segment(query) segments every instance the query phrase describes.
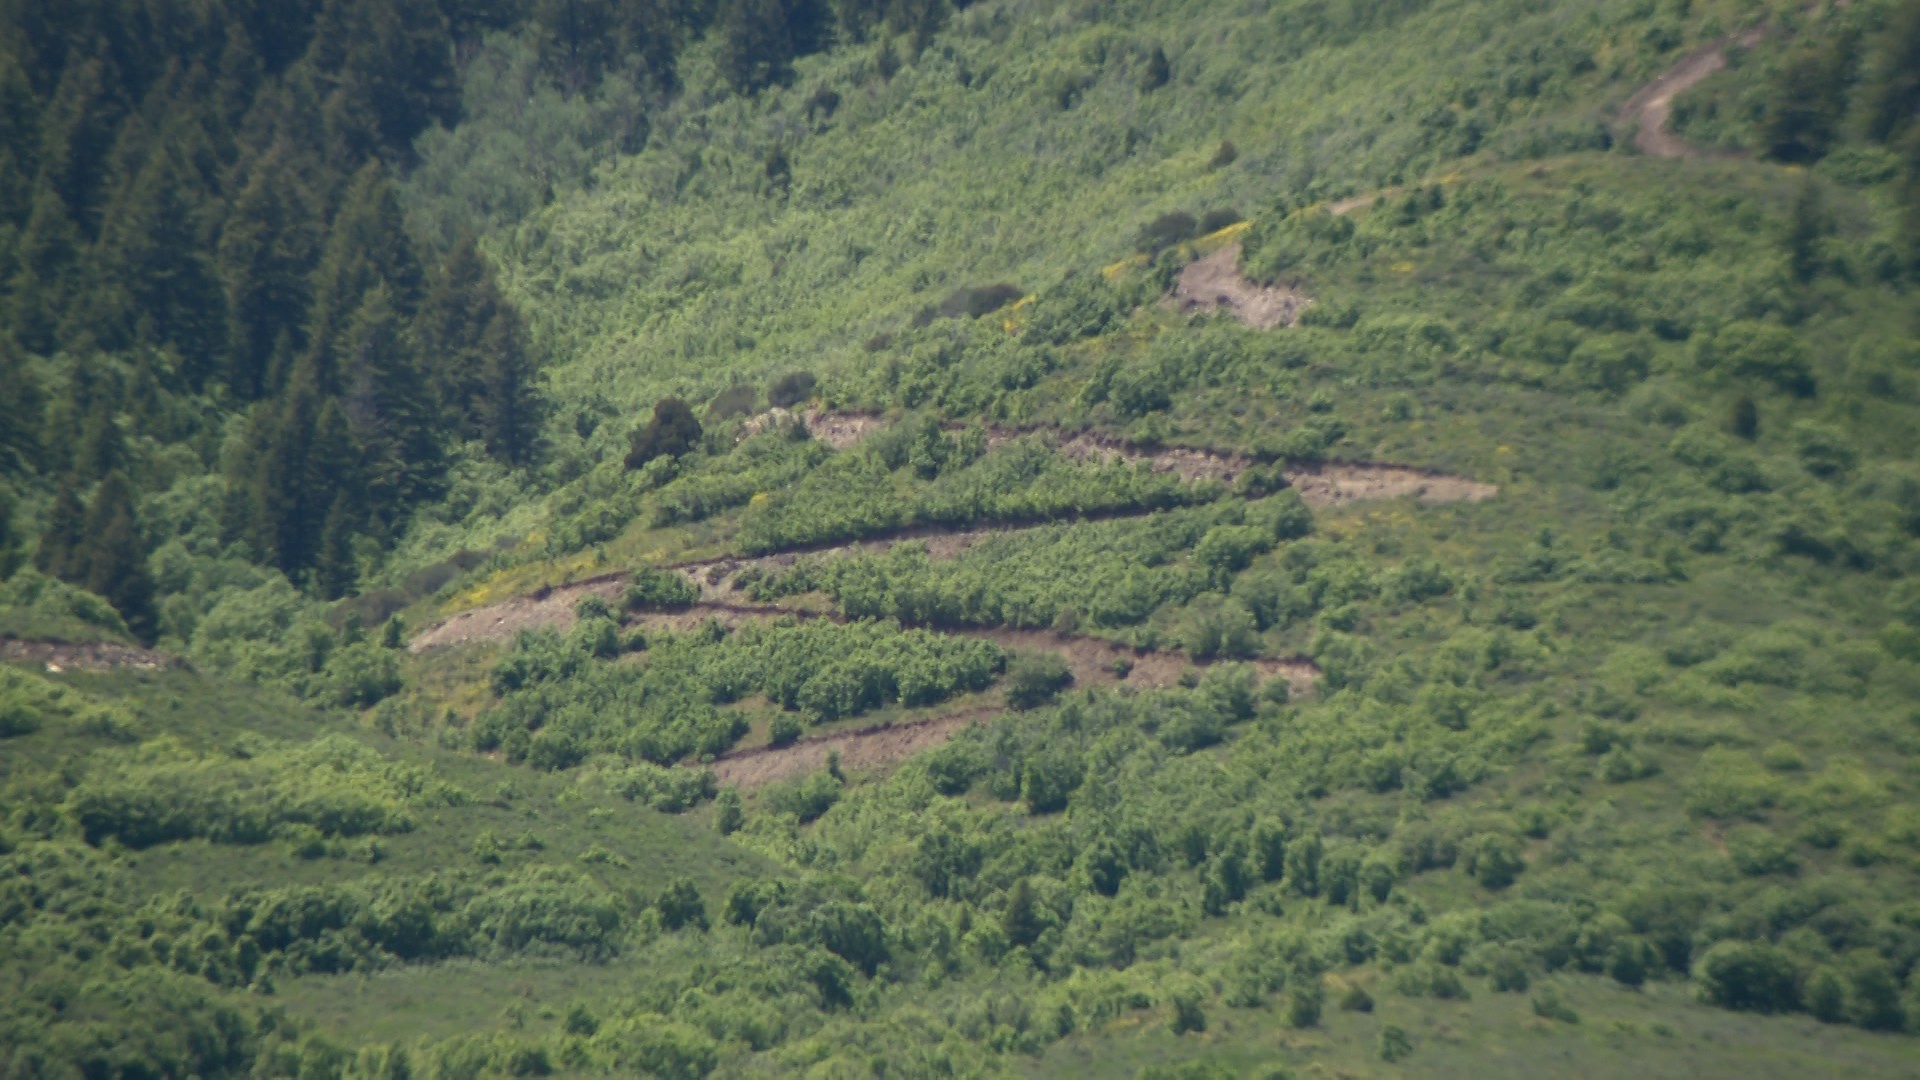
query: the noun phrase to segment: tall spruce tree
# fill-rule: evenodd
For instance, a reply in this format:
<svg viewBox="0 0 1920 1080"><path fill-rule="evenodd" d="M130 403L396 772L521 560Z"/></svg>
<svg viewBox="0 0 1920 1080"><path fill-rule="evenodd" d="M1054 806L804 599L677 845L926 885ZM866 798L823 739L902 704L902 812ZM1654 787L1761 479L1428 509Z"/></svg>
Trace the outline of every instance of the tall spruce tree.
<svg viewBox="0 0 1920 1080"><path fill-rule="evenodd" d="M461 236L435 275L412 328L416 352L446 423L463 438L480 438L495 457L514 463L525 463L531 456L538 419L528 342L523 321L498 288L490 267L470 234Z"/></svg>
<svg viewBox="0 0 1920 1080"><path fill-rule="evenodd" d="M109 304L93 318L97 334L113 323L114 343L173 348L185 359L185 383L197 391L213 373L226 367L222 359L228 340L226 297L202 238L201 209L207 197L191 167L179 156L180 139L161 137L123 193L113 201L91 260L91 295L124 297L125 309Z"/></svg>
<svg viewBox="0 0 1920 1080"><path fill-rule="evenodd" d="M10 337L0 333L0 406L0 455L0 475L22 475L38 467L41 460L40 427L43 421L44 401L40 386L27 365L27 358Z"/></svg>
<svg viewBox="0 0 1920 1080"><path fill-rule="evenodd" d="M314 589L324 600L340 599L353 589L357 576L353 547L356 524L348 494L342 492L337 494L324 519L314 576Z"/></svg>
<svg viewBox="0 0 1920 1080"><path fill-rule="evenodd" d="M255 161L225 221L217 249L217 264L231 318L227 386L243 401L255 400L276 388L272 381L289 373L274 370L277 350L293 351L303 346L313 270L318 257L321 229L308 192L289 162L292 150L282 140Z"/></svg>
<svg viewBox="0 0 1920 1080"><path fill-rule="evenodd" d="M385 285L388 305L403 319L412 316L421 294L422 270L408 237L397 195L382 165L372 161L357 172L331 225L313 284L307 350L317 361L321 388L330 393L339 392L337 360L342 334L370 291Z"/></svg>
<svg viewBox="0 0 1920 1080"><path fill-rule="evenodd" d="M504 306L487 324L478 346L482 359L479 391L471 407L472 428L493 456L513 464L530 464L537 452L542 410L523 322L514 308Z"/></svg>
<svg viewBox="0 0 1920 1080"><path fill-rule="evenodd" d="M103 480L85 519L86 540L80 558L85 570L79 584L109 601L120 612L129 629L143 641L152 641L158 623L154 603L154 584L147 566L146 552L137 521L133 490L124 473L114 472Z"/></svg>
<svg viewBox="0 0 1920 1080"><path fill-rule="evenodd" d="M42 573L64 580L71 580L84 573L79 555L86 535L86 508L81 499L78 481L70 474L63 477L57 487L34 558L34 565Z"/></svg>
<svg viewBox="0 0 1920 1080"><path fill-rule="evenodd" d="M66 65L40 125L39 183L57 195L87 237L94 235L106 161L126 108L116 93L117 75L101 57Z"/></svg>
<svg viewBox="0 0 1920 1080"><path fill-rule="evenodd" d="M360 452L360 475L366 479L368 506L384 524L394 524L430 489L442 465L438 413L429 387L415 361L401 312L391 302L389 289L383 285L371 289L340 339L338 365L346 417Z"/></svg>
<svg viewBox="0 0 1920 1080"><path fill-rule="evenodd" d="M22 346L35 353L51 353L57 344L56 333L71 296L75 274L84 239L59 192L51 185L43 183L35 190L29 215L15 251L15 271L8 285L4 311L7 325Z"/></svg>

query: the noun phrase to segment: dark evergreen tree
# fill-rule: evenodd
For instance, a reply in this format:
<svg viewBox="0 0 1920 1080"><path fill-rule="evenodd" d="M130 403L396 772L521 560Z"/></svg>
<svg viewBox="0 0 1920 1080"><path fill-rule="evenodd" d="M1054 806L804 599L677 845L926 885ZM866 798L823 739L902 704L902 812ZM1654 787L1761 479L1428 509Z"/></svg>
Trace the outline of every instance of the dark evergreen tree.
<svg viewBox="0 0 1920 1080"><path fill-rule="evenodd" d="M275 351L283 345L289 352L302 346L310 296L310 281L319 248L320 228L307 194L294 170L288 167L291 149L280 142L255 162L226 219L217 248L217 263L230 315L228 386L241 400L255 400L272 388Z"/></svg>
<svg viewBox="0 0 1920 1080"><path fill-rule="evenodd" d="M27 222L16 249L14 275L8 284L5 311L7 325L23 347L35 353L53 353L57 341L56 332L71 295L75 270L84 240L64 201L52 186L43 184L35 190Z"/></svg>
<svg viewBox="0 0 1920 1080"><path fill-rule="evenodd" d="M718 58L721 73L738 92L748 94L782 81L788 76L796 52L781 0L722 0L715 28L719 43Z"/></svg>
<svg viewBox="0 0 1920 1080"><path fill-rule="evenodd" d="M107 600L119 611L131 631L143 641L152 641L157 624L154 602L154 584L147 567L145 547L139 532L132 488L124 473L114 472L103 481L85 520L86 541L79 560L84 564L83 586Z"/></svg>
<svg viewBox="0 0 1920 1080"><path fill-rule="evenodd" d="M19 565L20 554L18 550L16 528L14 519L17 507L17 501L11 489L0 483L0 582L10 578Z"/></svg>
<svg viewBox="0 0 1920 1080"><path fill-rule="evenodd" d="M1849 41L1838 41L1803 49L1792 58L1774 84L1762 123L1762 145L1767 155L1786 163L1811 163L1825 156L1838 136L1844 114L1854 52Z"/></svg>
<svg viewBox="0 0 1920 1080"><path fill-rule="evenodd" d="M1009 942L1015 946L1026 947L1033 945L1045 929L1045 924L1040 915L1038 902L1027 879L1021 878L1010 892L1002 920L1002 928Z"/></svg>
<svg viewBox="0 0 1920 1080"><path fill-rule="evenodd" d="M0 409L0 475L22 475L38 467L41 461L40 428L43 419L44 401L39 384L27 366L27 357L8 336L0 333L0 404L5 404Z"/></svg>
<svg viewBox="0 0 1920 1080"><path fill-rule="evenodd" d="M350 30L341 68L335 77L337 94L363 95L372 113L381 150L400 160L410 160L413 139L432 122L451 120L458 105L447 24L439 0L343 0L350 12Z"/></svg>
<svg viewBox="0 0 1920 1080"><path fill-rule="evenodd" d="M77 480L70 475L63 477L57 488L34 558L34 565L42 573L68 581L83 572L80 560L81 547L86 537L86 508L81 499Z"/></svg>
<svg viewBox="0 0 1920 1080"><path fill-rule="evenodd" d="M349 496L343 491L336 495L324 519L314 576L314 588L323 599L334 600L346 595L354 588L358 576L353 549L353 541L357 525Z"/></svg>
<svg viewBox="0 0 1920 1080"><path fill-rule="evenodd" d="M430 489L442 466L438 416L430 387L416 365L403 317L390 300L389 290L382 284L369 292L341 338L338 362L346 418L360 453L359 475L365 479L368 506L382 523L393 525Z"/></svg>
<svg viewBox="0 0 1920 1080"><path fill-rule="evenodd" d="M228 339L226 301L199 223L206 193L198 190L197 177L175 150L180 141L162 137L124 193L113 202L91 261L92 296L121 298L117 301L92 305L94 332L114 343L172 347L186 360L186 385L198 390L210 375L225 368L222 358Z"/></svg>
<svg viewBox="0 0 1920 1080"><path fill-rule="evenodd" d="M243 21L234 20L225 25L221 52L215 67L217 74L211 89L211 106L222 122L230 128L238 125L266 79L266 66L256 47L253 36Z"/></svg>
<svg viewBox="0 0 1920 1080"><path fill-rule="evenodd" d="M504 306L488 323L478 346L482 360L479 391L471 407L472 428L493 456L513 464L528 464L535 457L538 447L542 408L523 324L516 310Z"/></svg>
<svg viewBox="0 0 1920 1080"><path fill-rule="evenodd" d="M82 482L91 483L127 466L128 454L125 439L113 403L103 395L95 398L84 413L84 419L70 465L71 470Z"/></svg>
<svg viewBox="0 0 1920 1080"><path fill-rule="evenodd" d="M0 52L0 222L22 225L31 209L34 186L33 179L37 168L36 149L39 143L40 106L22 64Z"/></svg>
<svg viewBox="0 0 1920 1080"><path fill-rule="evenodd" d="M620 43L621 5L612 0L536 0L531 14L542 64L569 94L581 92L597 84L610 64L617 60Z"/></svg>
<svg viewBox="0 0 1920 1080"><path fill-rule="evenodd" d="M517 464L530 460L539 420L528 341L523 321L498 289L490 267L469 234L460 238L434 277L414 323L414 344L436 401L449 426L462 437L482 439L494 456Z"/></svg>
<svg viewBox="0 0 1920 1080"><path fill-rule="evenodd" d="M228 478L229 487L245 492L235 512L244 516L245 536L257 556L291 574L310 563L315 528L319 523L310 517L307 461L322 400L311 367L302 365L283 403L259 405L250 419L244 441L245 449Z"/></svg>
<svg viewBox="0 0 1920 1080"><path fill-rule="evenodd" d="M1829 228L1817 185L1809 176L1802 183L1791 210L1784 239L1790 270L1796 280L1802 283L1810 282L1819 272L1822 260L1821 243Z"/></svg>
<svg viewBox="0 0 1920 1080"><path fill-rule="evenodd" d="M66 65L40 125L41 143L39 152L40 184L56 194L87 236L93 235L108 153L113 145L126 106L113 93L117 76L109 71L107 63L99 58Z"/></svg>
<svg viewBox="0 0 1920 1080"><path fill-rule="evenodd" d="M1171 76L1170 62L1162 47L1156 45L1149 56L1140 86L1146 91L1155 90L1166 85Z"/></svg>
<svg viewBox="0 0 1920 1080"><path fill-rule="evenodd" d="M316 359L321 388L330 394L340 389L337 354L341 346L340 338L370 290L385 285L388 305L403 319L411 316L419 301L422 277L419 261L409 241L396 192L379 162L362 167L347 190L341 208L333 220L314 279L307 352Z"/></svg>
<svg viewBox="0 0 1920 1080"><path fill-rule="evenodd" d="M1884 143L1895 142L1920 119L1920 4L1895 5L1884 28L1875 38L1861 95L1866 132L1871 139Z"/></svg>

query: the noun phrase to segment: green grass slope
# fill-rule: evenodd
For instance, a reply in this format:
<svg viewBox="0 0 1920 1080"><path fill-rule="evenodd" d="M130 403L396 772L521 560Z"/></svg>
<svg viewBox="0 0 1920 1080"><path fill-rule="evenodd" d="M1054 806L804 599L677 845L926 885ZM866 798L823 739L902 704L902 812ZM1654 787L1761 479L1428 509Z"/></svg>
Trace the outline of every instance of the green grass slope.
<svg viewBox="0 0 1920 1080"><path fill-rule="evenodd" d="M549 362L544 459L530 472L459 466L356 597L332 609L223 555L155 556L189 670L95 675L0 667L0 1071L18 1075L669 1076L1909 1075L1920 1068L1920 589L1920 379L1909 135L1875 127L1882 95L1911 88L1900 4L1819 12L1755 3L1118 4L993 0L958 9L918 50L883 34L800 59L793 81L745 98L724 87L719 46L693 46L636 153L612 156L522 214L498 214L495 149L529 133L498 74L529 46L491 37L466 69L464 123L426 136L403 194L417 228L474 221ZM1617 115L1632 93L1700 44L1766 23L1769 45L1851 56L1821 159L1637 156ZM962 714L903 760L838 758L776 783L719 784L742 747ZM1230 242L1247 277L1313 298L1297 327L1263 330L1160 303L1189 262ZM1302 500L1310 470L1373 461L1443 470L1499 489L1485 501ZM787 403L868 417L857 441L748 418L795 372L818 376ZM119 632L78 595L16 575L19 635L41 618ZM1185 675L1066 680L1030 654L1097 647ZM1778 104L1778 65L1763 50L1691 93ZM713 604L671 565L722 555L760 558ZM499 628L455 647L406 651L407 637L462 611ZM1748 130L1689 97L1680 133L1753 150ZM1097 445L1217 470L1155 471L1086 454ZM1312 694L1267 675L1284 658L1318 672Z"/></svg>

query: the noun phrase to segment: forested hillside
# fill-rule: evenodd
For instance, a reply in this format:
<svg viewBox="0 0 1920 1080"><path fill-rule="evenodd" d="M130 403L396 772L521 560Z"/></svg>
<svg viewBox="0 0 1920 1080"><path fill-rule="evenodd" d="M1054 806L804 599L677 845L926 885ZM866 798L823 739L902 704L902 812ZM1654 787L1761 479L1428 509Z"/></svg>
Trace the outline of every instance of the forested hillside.
<svg viewBox="0 0 1920 1080"><path fill-rule="evenodd" d="M1243 4L993 0L0 0L0 1077L888 1076L1913 1075L1920 1067L1920 11L1906 0L1252 0Z"/></svg>

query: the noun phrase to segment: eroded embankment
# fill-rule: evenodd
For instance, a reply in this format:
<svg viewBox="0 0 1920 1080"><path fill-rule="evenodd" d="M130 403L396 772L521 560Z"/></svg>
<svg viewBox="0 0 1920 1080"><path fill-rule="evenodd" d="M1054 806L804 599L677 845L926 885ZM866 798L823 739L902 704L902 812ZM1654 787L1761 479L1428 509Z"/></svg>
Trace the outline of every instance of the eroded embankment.
<svg viewBox="0 0 1920 1080"><path fill-rule="evenodd" d="M159 670L187 666L181 659L161 652L108 642L79 644L6 638L0 640L0 662L25 662L41 665L50 673L69 671L141 670Z"/></svg>

